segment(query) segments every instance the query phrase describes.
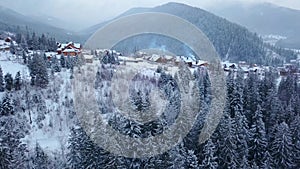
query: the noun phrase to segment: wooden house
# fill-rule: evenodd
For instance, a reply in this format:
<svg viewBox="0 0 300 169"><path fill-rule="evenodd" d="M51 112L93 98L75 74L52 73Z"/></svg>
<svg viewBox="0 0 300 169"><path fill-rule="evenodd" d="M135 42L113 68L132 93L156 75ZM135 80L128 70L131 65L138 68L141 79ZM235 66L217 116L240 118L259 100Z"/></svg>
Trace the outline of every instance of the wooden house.
<svg viewBox="0 0 300 169"><path fill-rule="evenodd" d="M81 54L82 50L82 48L80 44L78 43L69 42L68 44L58 44L57 54L67 56L76 56L80 54Z"/></svg>

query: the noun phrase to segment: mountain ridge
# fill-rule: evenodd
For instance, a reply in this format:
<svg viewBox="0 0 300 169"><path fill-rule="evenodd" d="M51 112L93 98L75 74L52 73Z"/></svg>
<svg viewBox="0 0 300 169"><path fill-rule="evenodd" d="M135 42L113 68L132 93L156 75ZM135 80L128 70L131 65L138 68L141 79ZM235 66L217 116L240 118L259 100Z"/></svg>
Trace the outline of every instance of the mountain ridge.
<svg viewBox="0 0 300 169"><path fill-rule="evenodd" d="M229 21L226 19L199 8L186 5L186 4L170 2L153 8L137 8L131 9L115 18L115 19L130 14L145 12L161 12L166 13L180 17L192 23L203 31L210 40L211 40L222 59L228 59L233 61L242 60L250 62L262 63L267 64L275 62L282 62L278 60L274 61L270 50L278 50L269 46L265 45L261 38L255 33L251 32L245 27ZM125 49L131 51L139 48L143 49L150 45L155 41L158 46L162 46L161 42L171 42L171 44L176 44L170 40L162 38L145 36L146 37L134 37L130 40L123 41L123 44L116 46L116 49L121 51ZM112 20L90 27L86 35L92 35L91 32L94 32L106 24L114 20ZM280 54L288 60L295 57L290 51L285 51ZM179 53L181 49L177 44L177 49L174 50ZM170 49L176 48L171 45Z"/></svg>
<svg viewBox="0 0 300 169"><path fill-rule="evenodd" d="M62 28L59 28L33 18L33 17L26 16L11 9L6 7L0 6L0 30L6 31L10 31L14 32L19 31L26 33L27 31L39 33L37 34L46 34L56 38L57 40L62 41L66 41L70 40L81 39L76 33Z"/></svg>
<svg viewBox="0 0 300 169"><path fill-rule="evenodd" d="M250 30L258 33L262 35L268 35L273 34L287 37L287 39L281 40L275 45L287 48L300 48L300 36L299 38L300 30L300 22L296 22L300 20L300 10L288 8L269 3L264 3L248 5L241 5L238 3L225 7L219 8L212 8L211 11L233 22L235 22L246 27Z"/></svg>

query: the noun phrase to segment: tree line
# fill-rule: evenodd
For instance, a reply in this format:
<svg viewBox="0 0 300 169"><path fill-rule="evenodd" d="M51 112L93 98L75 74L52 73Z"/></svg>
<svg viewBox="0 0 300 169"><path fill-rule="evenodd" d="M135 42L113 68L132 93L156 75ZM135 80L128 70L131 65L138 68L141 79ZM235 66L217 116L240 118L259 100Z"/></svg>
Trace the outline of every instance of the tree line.
<svg viewBox="0 0 300 169"><path fill-rule="evenodd" d="M140 159L136 159L114 156L91 141L83 129L79 127L73 129L71 134L68 159L68 165L72 168L168 168L205 168L209 169L218 168L280 168L284 169L288 168L295 169L299 168L300 161L300 137L299 133L300 115L300 90L298 80L296 76L290 75L284 78L277 84L278 76L276 70L270 70L262 77L254 72L252 72L245 78L242 72L230 72L227 78L227 99L223 117L216 130L208 141L203 144L198 144L198 139L200 131L203 126L203 121L204 115L200 113L194 126L183 142L163 154L148 158ZM169 124L155 123L146 126L147 130L135 123L118 117L116 125L113 120L109 123L117 130L132 137L144 137L146 131L146 136L154 136L166 127ZM202 72L202 75L193 75L198 79L200 96L204 110L209 107L211 94L210 89L210 82L207 74ZM146 104L140 100L147 100L147 95L140 94L136 99L132 101L135 107L142 107ZM162 80L168 84L172 83L172 79L162 74ZM101 80L110 79L99 72L98 76L103 77ZM177 109L173 107L169 113L176 113ZM101 72L107 72L104 67ZM110 110L107 106L105 110ZM170 86L166 89L172 89Z"/></svg>

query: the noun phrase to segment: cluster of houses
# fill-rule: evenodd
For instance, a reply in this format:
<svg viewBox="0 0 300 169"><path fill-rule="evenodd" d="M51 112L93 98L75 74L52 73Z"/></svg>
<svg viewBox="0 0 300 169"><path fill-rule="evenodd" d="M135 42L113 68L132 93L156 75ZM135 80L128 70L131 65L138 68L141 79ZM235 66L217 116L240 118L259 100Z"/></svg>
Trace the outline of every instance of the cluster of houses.
<svg viewBox="0 0 300 169"><path fill-rule="evenodd" d="M84 54L84 57L87 63L92 63L95 58L100 58L104 55L109 54L114 55L120 64L126 64L126 62L131 62L135 63L144 62L157 63L173 65L177 66L183 62L191 68L204 66L205 67L209 66L209 62L202 60L195 60L189 57L183 56L178 56L162 55L154 54L150 55L146 53L142 52L143 53L138 53L134 56L123 56L119 53L115 51L105 50L99 50L97 57L93 55L89 54ZM246 74L253 72L257 73L259 75L264 76L265 72L271 67L265 66L259 66L255 64L249 64L244 61L241 61L237 63L233 63L226 61L221 63L225 72L242 70ZM286 76L289 74L294 74L300 77L300 57L296 60L291 60L289 64L284 64L283 68L282 66L277 68L279 76Z"/></svg>
<svg viewBox="0 0 300 169"><path fill-rule="evenodd" d="M182 62L186 64L190 67L192 68L193 67L208 66L210 64L206 61L200 60L194 60L188 57L182 56L177 56L163 55L151 54L153 55L148 55L144 53L143 55L138 55L138 57L130 57L118 56L118 59L121 64L124 63L124 64L127 62L136 62L134 63L143 62L158 63L165 64L169 64L177 66Z"/></svg>
<svg viewBox="0 0 300 169"><path fill-rule="evenodd" d="M270 67L266 66L259 66L255 64L250 65L243 61L242 61L238 63L222 62L223 68L225 72L242 70L245 74L249 74L247 73L252 72L258 73L258 75L264 75L267 70L269 70ZM281 67L277 67L277 69L279 76L284 77L285 77L292 74L298 76L299 81L300 79L300 58L296 59L298 60L291 60L290 63L285 64Z"/></svg>
<svg viewBox="0 0 300 169"><path fill-rule="evenodd" d="M81 44L77 43L70 42L68 43L61 43L63 44L58 43L58 48L56 53L48 53L47 57L50 58L55 55L60 57L63 56L75 56L82 55L86 62L87 63L93 63L95 59L100 59L104 56L109 54L115 56L117 60L118 60L120 64L126 64L126 62L135 62L133 63L146 62L154 63L169 64L178 66L182 62L186 64L190 67L199 67L203 66L207 67L209 64L207 61L190 59L190 57L180 56L161 55L155 54L150 55L144 52L138 53L134 56L131 57L127 56L122 56L122 54L117 52L113 50L97 50L92 53L89 51L83 51ZM266 66L259 66L255 64L250 65L243 61L236 63L232 63L225 61L227 62L222 62L223 68L225 72L232 71L242 70L246 75L250 72L255 72L260 75L264 75L264 72L270 68ZM286 76L289 74L294 74L298 75L300 80L300 57L296 60L291 60L289 64L286 64L282 67L278 67L277 69L280 76ZM9 50L8 46L9 48L10 39L0 40L0 50L2 49L1 45L6 47L5 50Z"/></svg>
<svg viewBox="0 0 300 169"><path fill-rule="evenodd" d="M222 62L223 68L225 72L233 71L237 72L236 71L240 70L245 74L249 74L247 73L254 72L260 74L258 75L263 75L266 69L268 69L268 67L264 66L259 66L255 64L248 64L244 61L241 61L237 63L233 63L226 61L224 62Z"/></svg>
<svg viewBox="0 0 300 169"><path fill-rule="evenodd" d="M297 76L300 82L300 58L299 58L295 60L291 60L290 63L284 64L283 67L278 67L278 69L280 76L286 76L290 74L293 74Z"/></svg>

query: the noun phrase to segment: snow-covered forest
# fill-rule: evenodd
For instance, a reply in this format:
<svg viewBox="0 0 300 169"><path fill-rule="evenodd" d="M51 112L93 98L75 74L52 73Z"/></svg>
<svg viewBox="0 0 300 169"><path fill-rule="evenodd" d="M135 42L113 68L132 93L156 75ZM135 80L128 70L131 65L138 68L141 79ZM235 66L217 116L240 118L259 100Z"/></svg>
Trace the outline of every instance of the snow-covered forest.
<svg viewBox="0 0 300 169"><path fill-rule="evenodd" d="M198 8L176 3L170 3L153 8L144 9L149 12L165 12L185 19L201 29L213 44L224 65L215 66L225 74L226 96L225 107L221 115L221 119L213 133L203 133L203 129L209 130L210 126L205 125L207 115L212 108L213 99L219 94L214 91L210 75L210 63L194 56L187 45L161 35L155 36L151 34L137 35L120 41L113 50L102 49L92 50L83 49L81 43L58 43L52 34L38 27L31 29L26 26L3 24L0 17L0 169L162 169L300 169L300 50L282 48L264 41L258 34L218 16ZM129 158L110 151L105 147L108 141L112 149L120 150L127 145L117 141L104 140L110 133L103 135L104 141L99 143L88 131L81 116L84 112L78 112L78 102L83 101L88 102L88 98L81 93L93 91L99 112L96 112L107 125L120 134L137 140L162 135L172 127L185 108L197 113L196 119L187 115L182 118L191 123L191 129L179 142L160 154L139 158ZM151 56L138 50L148 48L158 48L171 51L179 55L169 58L155 54ZM74 34L64 34L65 30L58 30L57 38L66 40L65 36L80 41ZM159 149L157 145L150 142L144 145L150 150ZM175 131L181 132L187 125L179 121L180 126ZM183 90L193 93L192 97L184 97ZM103 25L90 27L89 34ZM85 118L94 122L98 119L91 115ZM120 67L129 68L127 72L118 72ZM140 142L126 147L130 149L145 142ZM92 86L84 86L92 77ZM201 133L209 139L204 141L200 139ZM100 125L92 123L96 132ZM140 69L138 74L133 73L132 69ZM173 139L175 134L170 132L169 138ZM138 155L135 148L132 152L133 156ZM91 72L94 73L90 78L85 75ZM185 106L182 100L189 101ZM128 96L128 101L123 98ZM214 122L218 120L208 119Z"/></svg>
<svg viewBox="0 0 300 169"><path fill-rule="evenodd" d="M242 72L230 72L227 76L227 99L223 117L218 127L209 140L200 145L198 141L200 131L203 126L204 117L200 115L189 134L179 144L163 154L152 157L140 159L134 159L117 156L105 150L91 140L80 125L75 113L72 89L73 75L73 70L85 63L79 58L63 57L50 61L41 54L36 53L26 59L30 77L22 76L19 71L15 76L0 70L1 109L0 118L0 146L0 168L93 168L225 168L300 168L300 158L300 87L296 76L290 75L278 82L278 76L277 71L270 69L263 78L253 71L245 78ZM131 137L145 137L154 136L160 133L169 125L160 121L155 121L144 125L140 125L123 117L114 116L108 123L118 131ZM156 78L148 80L156 84L166 93L170 100L168 108L164 113L175 117L178 112L177 103L180 95L176 94L177 89L176 80L159 67L156 71ZM205 68L199 68L191 75L197 80L202 108L209 109L210 101L210 86L209 77ZM113 74L112 66L104 66L111 63L110 58L98 63L99 67L96 77L95 86L100 93L110 97L111 94L103 92ZM143 110L149 108L149 90L142 90L138 92L132 89L132 108ZM109 112L109 102L99 102L101 109ZM137 76L138 81L143 81L143 76ZM141 83L141 89L145 89L145 84ZM54 137L57 141L51 141Z"/></svg>

